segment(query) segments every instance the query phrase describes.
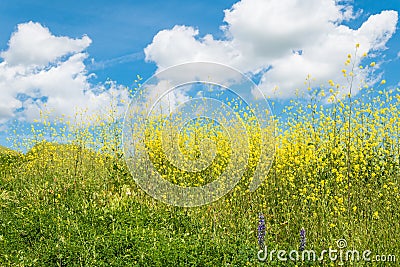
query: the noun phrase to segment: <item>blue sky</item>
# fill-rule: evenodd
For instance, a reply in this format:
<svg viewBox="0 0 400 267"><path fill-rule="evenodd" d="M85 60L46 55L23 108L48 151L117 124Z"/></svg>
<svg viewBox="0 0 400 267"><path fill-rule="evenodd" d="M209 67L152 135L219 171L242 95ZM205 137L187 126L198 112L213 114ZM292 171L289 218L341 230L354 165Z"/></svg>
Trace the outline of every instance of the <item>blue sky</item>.
<svg viewBox="0 0 400 267"><path fill-rule="evenodd" d="M191 0L183 2L178 0L166 1L108 1L104 0L96 1L87 0L79 1L19 1L8 0L0 2L0 21L2 30L0 32L0 50L7 50L7 43L18 24L30 21L38 22L50 29L53 34L78 38L86 34L94 41L87 50L91 58L100 63L110 62L105 69L95 66L93 70L101 81L109 78L126 85L131 85L137 74L147 77L151 76L156 69L155 64L145 63L143 49L149 44L156 33L161 30L171 28L177 24L191 25L199 28L203 33L211 33L221 37L222 33L219 28L224 15L223 10L231 7L235 1L222 0L214 1L201 1Z"/></svg>
<svg viewBox="0 0 400 267"><path fill-rule="evenodd" d="M260 87L267 95L277 88L281 97L287 99L293 96L294 91L305 78L305 69L321 83L326 82L328 78L340 81L341 62L345 61L347 53L352 53L356 41L361 43L360 52L365 50L370 56L358 64L366 64L375 60L378 64L374 76L386 80L389 87L399 87L400 59L400 38L398 18L400 0L375 1L365 0L343 1L337 4L330 0L316 1L271 0L213 1L161 1L157 0L149 1L42 1L2 0L0 4L0 49L2 53L0 59L0 90L2 97L0 103L0 144L7 145L5 129L16 120L29 122L33 120L44 102L54 106L56 115L67 112L74 105L83 107L90 98L90 105L96 107L107 102L107 93L88 94L84 92L122 91L124 86L132 87L137 73L147 80L157 70L180 63L197 60L214 61L229 65L260 79ZM366 70L358 75L373 85L375 81L371 79L371 73ZM41 47L35 50L31 42L32 36L39 36L37 42ZM296 8L296 2L302 3ZM106 83L107 78L113 83Z"/></svg>

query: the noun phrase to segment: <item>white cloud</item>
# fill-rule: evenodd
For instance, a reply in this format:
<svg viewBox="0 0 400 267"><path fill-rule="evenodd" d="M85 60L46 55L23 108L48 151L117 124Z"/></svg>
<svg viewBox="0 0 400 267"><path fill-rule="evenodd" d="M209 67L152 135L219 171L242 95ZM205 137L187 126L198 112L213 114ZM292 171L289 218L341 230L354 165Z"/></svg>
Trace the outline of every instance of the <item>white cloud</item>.
<svg viewBox="0 0 400 267"><path fill-rule="evenodd" d="M29 23L19 24L16 32L13 33L9 42L9 49L6 51L1 53L1 57L11 66L20 65L27 66L31 65L36 66L44 66L55 61L61 57L70 54L79 53L88 47L91 43L91 39L85 35L80 39L73 39L66 37L57 37L52 35L49 30L38 23L28 22Z"/></svg>
<svg viewBox="0 0 400 267"><path fill-rule="evenodd" d="M155 61L160 68L160 69L181 63L184 63L194 61L212 61L223 62L229 52L236 52L229 42L215 40L211 35L206 35L202 40L198 40L195 38L199 35L199 31L191 27L181 26L176 25L172 30L164 30L159 32L153 39L153 43L146 47L145 50L146 60L151 61ZM230 55L233 57L236 55Z"/></svg>
<svg viewBox="0 0 400 267"><path fill-rule="evenodd" d="M398 21L398 13L395 11L383 11L379 14L373 15L369 17L367 21L361 26L357 32L357 36L360 38L364 38L368 41L371 46L372 50L382 49L386 49L385 44L391 37L396 30L396 26Z"/></svg>
<svg viewBox="0 0 400 267"><path fill-rule="evenodd" d="M38 23L31 22L18 25L17 30L12 35L8 44L8 49L0 54L3 60L0 64L0 90L1 94L0 109L0 124L12 118L30 121L39 118L39 110L43 108L45 103L47 109L51 111L51 116L55 117L63 115L73 116L77 109L88 109L88 113L95 112L111 102L112 94L119 94L118 97L127 97L115 83L92 85L89 81L91 75L87 71L84 61L88 56L85 50L91 43L91 39L86 36L75 39L67 37L60 37L52 35L49 29Z"/></svg>
<svg viewBox="0 0 400 267"><path fill-rule="evenodd" d="M399 14L395 11L386 11L370 16L359 29L351 29L342 23L355 17L352 6L348 3L340 4L334 0L311 0L307 1L291 0L243 0L233 5L231 9L225 11L225 25L221 26L226 38L222 40L217 40L210 34L200 37L198 30L187 26L176 26L171 29L161 31L156 34L152 42L145 49L146 60L155 62L160 69L181 63L193 61L213 61L233 66L246 73L255 74L266 69L270 69L262 77L259 87L268 95L273 94L273 89L277 87L281 97L289 97L294 95L296 88L304 88L304 81L308 74L315 78L315 84L320 85L331 79L343 84L347 83L340 71L344 66L344 62L347 58L347 54L354 52L356 43L360 44L360 54L367 52L376 52L385 48L385 44L395 32ZM360 79L368 80L368 70L357 72ZM356 66L360 63L357 59Z"/></svg>

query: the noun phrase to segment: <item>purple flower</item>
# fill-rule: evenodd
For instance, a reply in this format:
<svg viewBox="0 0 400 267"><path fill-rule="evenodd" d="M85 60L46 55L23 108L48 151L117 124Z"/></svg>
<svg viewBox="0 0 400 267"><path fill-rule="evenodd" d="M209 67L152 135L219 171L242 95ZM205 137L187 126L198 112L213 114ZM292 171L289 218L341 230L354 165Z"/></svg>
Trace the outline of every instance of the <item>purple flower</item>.
<svg viewBox="0 0 400 267"><path fill-rule="evenodd" d="M300 245L299 250L301 251L305 250L306 242L306 232L304 228L303 227L300 231Z"/></svg>
<svg viewBox="0 0 400 267"><path fill-rule="evenodd" d="M258 233L258 244L260 248L260 249L264 249L264 246L265 230L266 229L264 217L262 213L261 212L259 216Z"/></svg>

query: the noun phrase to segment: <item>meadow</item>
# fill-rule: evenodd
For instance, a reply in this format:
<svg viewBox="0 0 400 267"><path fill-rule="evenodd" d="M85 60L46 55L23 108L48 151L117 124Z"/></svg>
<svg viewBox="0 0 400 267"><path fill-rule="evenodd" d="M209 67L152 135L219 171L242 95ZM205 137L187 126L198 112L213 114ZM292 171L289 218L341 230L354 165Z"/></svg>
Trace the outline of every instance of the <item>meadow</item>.
<svg viewBox="0 0 400 267"><path fill-rule="evenodd" d="M327 258L320 262L306 261L259 261L257 254L262 242L271 250L299 250L301 246L318 251L337 247L337 240L346 239L348 249L371 250L373 255L396 255L400 261L400 211L399 207L400 153L400 89L384 89L384 80L374 88L363 87L359 94L340 97L338 92L341 86L330 80L326 86L310 86L305 95L293 100L274 119L275 156L273 162L257 162L257 136L253 136L249 162L243 178L235 188L219 200L204 206L187 208L168 205L152 198L137 186L124 160L121 143L122 125L115 112L117 106L110 106L107 119L93 126L79 119L71 125L62 118L52 123L47 113L29 130L31 138L15 140L15 150L0 148L0 266L325 266L338 266ZM230 144L219 132L214 139L219 148L216 159L206 171L187 175L171 168L163 153L156 133L147 145L156 169L173 183L183 186L196 186L203 185L219 175L230 159ZM203 129L207 124L193 125L197 132L195 141L190 133L183 138L188 157L196 158L196 139L202 140ZM247 189L256 164L269 169L261 186L253 192ZM395 263L352 261L343 264L350 266L384 266ZM306 237L305 242L299 237L302 227ZM265 217L260 223L260 214Z"/></svg>

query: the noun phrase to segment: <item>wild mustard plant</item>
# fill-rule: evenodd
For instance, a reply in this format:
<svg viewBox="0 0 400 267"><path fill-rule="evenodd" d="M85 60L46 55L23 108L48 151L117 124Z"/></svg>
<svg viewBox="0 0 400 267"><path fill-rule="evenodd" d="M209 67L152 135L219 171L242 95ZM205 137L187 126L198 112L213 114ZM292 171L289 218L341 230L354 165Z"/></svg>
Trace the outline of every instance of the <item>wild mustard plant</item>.
<svg viewBox="0 0 400 267"><path fill-rule="evenodd" d="M147 153L140 154L133 174L129 173L122 157L120 99L115 98L109 109L100 114L77 113L76 117L52 120L48 111L43 111L40 119L29 129L31 138L16 140L21 152L0 148L0 252L0 265L34 266L39 265L85 265L89 266L130 264L135 265L213 265L229 264L257 266L257 241L269 247L298 250L300 229L300 250L304 249L307 233L307 248L324 249L334 246L337 239L346 238L349 247L361 250L368 249L377 253L395 253L400 250L399 243L392 241L400 239L400 211L397 204L400 200L400 88L385 88L386 80L382 80L373 88L358 80L357 71L376 67L376 62L363 63L369 56L361 55L363 65L357 66L360 46L356 44L356 52L345 58L342 74L348 81L348 85L341 85L330 79L325 86L315 86L311 75L307 77L305 95L292 100L280 117L276 116L274 128L260 129L250 116L245 129L249 136L242 135L243 129L221 127L212 120L196 120L186 124L185 131L179 131L173 123L169 124L167 111L158 115L144 128L138 123L134 129L148 138L134 148ZM205 185L217 179L231 162L234 148L238 144L246 145L248 156L237 159L246 167L237 186L223 198L206 206L193 208L181 208L169 206L154 200L137 187L131 175L144 175L152 167L171 183L184 187L195 187ZM272 162L260 155L259 145L262 135L273 136L275 141L262 145L274 147L275 155L271 170L263 175L265 180L255 192L250 192L251 177L257 166L265 171ZM164 147L179 149L180 153L169 155L165 153ZM255 218L258 218L259 228L255 227ZM268 236L264 231L268 224ZM144 161L146 155L151 161ZM348 89L346 96L343 86ZM179 120L179 113L174 119Z"/></svg>

